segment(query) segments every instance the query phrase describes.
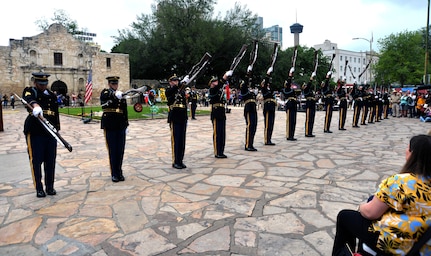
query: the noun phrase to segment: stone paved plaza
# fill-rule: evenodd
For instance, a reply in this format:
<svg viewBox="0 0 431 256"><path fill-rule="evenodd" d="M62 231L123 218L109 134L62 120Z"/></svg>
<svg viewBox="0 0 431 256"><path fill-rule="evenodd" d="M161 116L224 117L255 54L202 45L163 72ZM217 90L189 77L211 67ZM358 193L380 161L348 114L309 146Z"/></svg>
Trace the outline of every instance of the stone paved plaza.
<svg viewBox="0 0 431 256"><path fill-rule="evenodd" d="M305 112L298 112L295 141L285 140L285 112L277 111L273 140L275 146L263 146L263 116L260 108L255 146L258 152L244 151L245 125L242 108L234 108L227 116L228 135L225 152L227 159L214 158L212 139L212 127L209 116L199 116L188 123L186 152L184 162L189 168L178 170L172 168L169 128L165 117L130 122L123 168L126 181L117 183L111 181L104 138L98 122L84 123L78 118L61 116L62 135L73 147L72 153L59 146L58 151L55 187L58 195L37 198L32 182L22 127L27 114L21 105L15 110L3 109L4 132L0 132L0 255L90 255L94 256L117 255L314 255L331 255L336 216L339 210L346 208L355 209L373 193L381 179L398 171L404 162L405 150L411 136L430 131L431 125L412 118L392 118L355 129L351 127L352 111L348 110L347 131L338 131L338 112L334 112L330 134L323 133L324 111L317 112L313 138L304 137Z"/></svg>

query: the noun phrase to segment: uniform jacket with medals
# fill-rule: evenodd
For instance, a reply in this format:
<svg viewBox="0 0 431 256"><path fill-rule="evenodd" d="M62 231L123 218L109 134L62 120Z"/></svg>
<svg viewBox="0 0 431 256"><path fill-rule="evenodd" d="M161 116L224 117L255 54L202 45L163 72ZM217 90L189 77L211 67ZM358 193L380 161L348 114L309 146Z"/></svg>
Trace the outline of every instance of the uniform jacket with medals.
<svg viewBox="0 0 431 256"><path fill-rule="evenodd" d="M39 90L35 87L26 87L23 92L22 98L26 101L31 105L35 103L39 104L43 111L43 117L49 121L59 132L60 129L60 125L58 107L57 96L52 92L48 90L43 91ZM29 115L26 119L24 125L24 135L29 133L33 135L51 136L50 134L42 125L33 115ZM31 114L32 112L28 107L27 109Z"/></svg>
<svg viewBox="0 0 431 256"><path fill-rule="evenodd" d="M168 115L168 123L174 122L175 123L184 123L188 120L187 111L187 105L185 91L183 90L179 91L179 90L178 86L174 86L172 87L168 87L165 92L165 94L167 98L169 110Z"/></svg>
<svg viewBox="0 0 431 256"><path fill-rule="evenodd" d="M223 78L219 79L218 84L212 88L209 88L209 100L211 105L214 104L225 104L225 99L222 95L223 91L222 91L223 86L226 82ZM223 107L212 107L211 114L211 120L215 119L219 119L226 120L225 108Z"/></svg>
<svg viewBox="0 0 431 256"><path fill-rule="evenodd" d="M104 112L101 119L101 128L111 130L119 130L126 129L129 124L128 119L128 115L126 99L119 99L115 96L115 92L112 88L108 88L110 89L104 88L101 93L100 99Z"/></svg>

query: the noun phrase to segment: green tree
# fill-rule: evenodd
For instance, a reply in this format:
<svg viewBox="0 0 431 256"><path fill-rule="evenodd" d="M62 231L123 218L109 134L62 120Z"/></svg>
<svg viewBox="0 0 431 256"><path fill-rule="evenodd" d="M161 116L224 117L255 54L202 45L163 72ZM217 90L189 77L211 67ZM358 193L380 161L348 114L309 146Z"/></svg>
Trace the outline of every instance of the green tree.
<svg viewBox="0 0 431 256"><path fill-rule="evenodd" d="M67 30L67 31L73 35L74 35L78 32L83 31L79 29L77 21L71 19L67 13L64 10L60 9L54 11L54 15L51 19L51 21L49 21L45 18L35 21L35 23L42 31L47 30L50 25L54 23L58 23L63 25Z"/></svg>
<svg viewBox="0 0 431 256"><path fill-rule="evenodd" d="M402 86L409 84L411 85L420 84L423 76L423 60L425 52L423 45L423 39L422 34L418 31L412 32L407 31L396 34L392 34L385 38L379 40L380 50L379 61L372 67L376 73L375 80L377 84L385 85L390 84L398 84Z"/></svg>

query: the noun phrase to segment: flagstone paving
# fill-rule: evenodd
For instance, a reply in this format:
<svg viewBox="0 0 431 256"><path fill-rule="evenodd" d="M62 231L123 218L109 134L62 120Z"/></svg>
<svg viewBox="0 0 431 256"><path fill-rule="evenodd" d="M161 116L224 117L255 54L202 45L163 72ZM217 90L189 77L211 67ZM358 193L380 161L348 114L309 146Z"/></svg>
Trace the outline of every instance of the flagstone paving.
<svg viewBox="0 0 431 256"><path fill-rule="evenodd" d="M313 138L305 138L304 133L305 113L299 111L295 137L299 140L291 142L285 139L285 112L277 112L273 140L277 146L263 146L263 117L260 109L255 144L257 152L244 151L245 125L242 108L234 108L227 116L226 160L214 158L210 116L200 116L188 122L186 150L184 162L188 168L179 170L171 168L170 133L166 118L134 121L130 121L123 167L126 181L112 184L109 176L108 157L100 124L95 121L85 124L78 118L61 116L61 134L73 147L72 153L59 146L58 151L55 187L58 195L36 198L31 177L22 126L27 113L20 106L15 110L3 109L4 132L0 132L0 255L188 255L330 255L334 236L336 216L339 210L346 208L355 209L373 193L381 179L399 170L404 161L405 149L411 135L429 132L430 125L411 118L392 118L356 129L351 128L352 111L348 112L347 131L337 130L338 112L334 112L332 123L333 134L323 133L324 112L317 112Z"/></svg>

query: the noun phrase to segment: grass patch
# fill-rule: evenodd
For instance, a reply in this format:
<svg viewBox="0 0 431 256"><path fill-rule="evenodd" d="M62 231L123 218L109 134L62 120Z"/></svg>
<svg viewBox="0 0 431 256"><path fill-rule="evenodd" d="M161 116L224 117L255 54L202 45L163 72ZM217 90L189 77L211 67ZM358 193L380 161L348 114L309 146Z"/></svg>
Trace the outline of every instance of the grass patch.
<svg viewBox="0 0 431 256"><path fill-rule="evenodd" d="M128 105L128 116L129 120L140 119L166 118L168 111L167 105L156 105L156 108L144 105L143 106L142 112L137 112L133 109L133 105ZM83 107L68 107L60 108L59 111L62 114L73 116L82 117L90 117L91 113L93 113L92 119L100 120L103 112L101 106L87 106ZM209 110L197 110L196 113L198 115L207 115L211 114Z"/></svg>

